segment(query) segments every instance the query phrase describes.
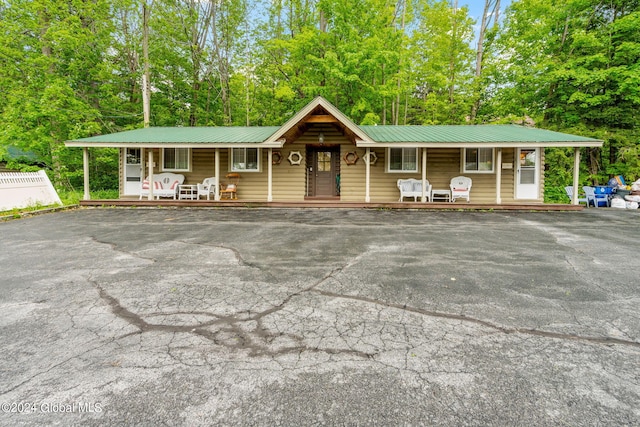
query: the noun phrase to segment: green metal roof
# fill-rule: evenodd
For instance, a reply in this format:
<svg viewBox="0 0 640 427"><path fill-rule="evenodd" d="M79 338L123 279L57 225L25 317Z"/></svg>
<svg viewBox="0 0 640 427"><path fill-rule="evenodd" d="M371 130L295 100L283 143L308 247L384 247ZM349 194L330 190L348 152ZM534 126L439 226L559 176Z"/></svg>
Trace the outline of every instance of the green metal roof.
<svg viewBox="0 0 640 427"><path fill-rule="evenodd" d="M505 143L599 143L600 141L575 135L515 125L438 125L416 126L360 126L375 142L382 143L465 143L470 144Z"/></svg>
<svg viewBox="0 0 640 427"><path fill-rule="evenodd" d="M384 147L396 145L434 147L464 147L482 145L489 145L497 147L520 146L542 147L549 146L602 146L602 141L575 135L515 125L476 125L378 126L361 126L351 125L359 130L355 143L360 147ZM154 147L160 146L199 147L228 147L258 144L264 147L282 147L282 141L272 141L284 127L278 126L266 127L152 127L67 141L66 146L84 147L89 146L122 147L129 146ZM359 139L367 135L368 139Z"/></svg>
<svg viewBox="0 0 640 427"><path fill-rule="evenodd" d="M190 144L228 143L232 144L249 143L262 143L280 128L278 125L268 127L152 127L121 132L67 141L70 143L90 143L90 145L105 144L105 145L116 144Z"/></svg>

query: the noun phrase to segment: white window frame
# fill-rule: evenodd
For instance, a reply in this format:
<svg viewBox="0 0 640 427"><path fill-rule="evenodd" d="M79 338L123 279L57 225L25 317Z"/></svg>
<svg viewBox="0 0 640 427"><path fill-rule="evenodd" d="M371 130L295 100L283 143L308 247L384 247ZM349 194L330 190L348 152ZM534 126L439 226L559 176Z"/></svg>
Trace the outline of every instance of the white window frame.
<svg viewBox="0 0 640 427"><path fill-rule="evenodd" d="M189 148L172 147L174 148L162 148L161 153L162 158L161 159L161 165L163 171L179 172L187 172L191 171L192 150ZM165 167L165 150L187 150L187 168L169 168Z"/></svg>
<svg viewBox="0 0 640 427"><path fill-rule="evenodd" d="M470 147L468 148L463 148L461 151L461 172L468 174L491 174L495 173L495 147ZM491 150L491 170L473 170L467 169L466 156L467 149L487 150ZM477 165L480 162L476 162Z"/></svg>
<svg viewBox="0 0 640 427"><path fill-rule="evenodd" d="M230 171L237 172L261 172L261 155L262 149L258 147L238 147L236 148L230 148L229 159L230 157ZM236 164L234 160L234 150L244 150L245 154L245 160L246 156L247 150L256 150L257 154L257 163L256 168L249 169L245 167L245 168L236 167Z"/></svg>
<svg viewBox="0 0 640 427"><path fill-rule="evenodd" d="M419 170L419 160L420 160L418 151L418 147L387 147L386 152L386 171L389 173L417 173ZM391 169L391 149L399 149L403 150L403 158L402 165L404 168L404 150L414 150L415 154L415 169Z"/></svg>

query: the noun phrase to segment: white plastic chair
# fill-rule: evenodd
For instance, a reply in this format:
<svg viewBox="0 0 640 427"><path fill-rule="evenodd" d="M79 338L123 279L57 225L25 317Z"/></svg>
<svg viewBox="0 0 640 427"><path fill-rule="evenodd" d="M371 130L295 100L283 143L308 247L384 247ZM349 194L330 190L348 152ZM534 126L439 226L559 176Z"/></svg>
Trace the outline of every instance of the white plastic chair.
<svg viewBox="0 0 640 427"><path fill-rule="evenodd" d="M589 186L584 186L583 189L586 195L587 205L588 208L590 203L593 203L595 208L599 207L600 203L604 201L605 207L610 207L609 200L609 196L606 194L597 194L594 188Z"/></svg>
<svg viewBox="0 0 640 427"><path fill-rule="evenodd" d="M573 200L573 186L566 186L565 189L565 191L571 203ZM579 202L577 203L586 203L588 208L589 203L588 205L587 198L585 197L578 197L577 201Z"/></svg>
<svg viewBox="0 0 640 427"><path fill-rule="evenodd" d="M470 178L463 176L458 176L451 179L450 183L451 195L451 203L455 202L457 198L466 199L469 204L470 200L470 192L472 184L472 180Z"/></svg>
<svg viewBox="0 0 640 427"><path fill-rule="evenodd" d="M214 199L217 199L218 189L219 185L217 177L210 177L204 179L202 183L197 183L197 194L198 200L202 196L206 196L207 200L210 200L210 197L213 193Z"/></svg>

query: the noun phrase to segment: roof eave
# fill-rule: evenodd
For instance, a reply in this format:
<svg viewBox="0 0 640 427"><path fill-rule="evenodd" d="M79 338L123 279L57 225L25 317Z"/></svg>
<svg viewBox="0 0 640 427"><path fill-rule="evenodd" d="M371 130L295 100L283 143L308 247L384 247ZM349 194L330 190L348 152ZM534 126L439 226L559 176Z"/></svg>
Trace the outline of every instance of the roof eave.
<svg viewBox="0 0 640 427"><path fill-rule="evenodd" d="M320 106L332 115L356 136L356 138L364 141L373 142L369 136L352 121L332 104L321 96L317 96L284 124L281 126L282 127L264 142L269 143L281 139L285 134L300 122L317 107Z"/></svg>
<svg viewBox="0 0 640 427"><path fill-rule="evenodd" d="M195 143L185 143L173 142L169 143L135 142L99 142L77 141L66 141L64 145L68 147L109 148L129 148L133 147L138 148L283 148L284 140L269 142L217 142Z"/></svg>
<svg viewBox="0 0 640 427"><path fill-rule="evenodd" d="M393 142L381 142L357 140L355 146L363 148L377 148L395 147L418 148L422 147L427 148L467 148L483 146L488 146L498 148L516 148L520 147L533 148L562 147L602 147L603 141L596 140L590 141L552 141L542 142L538 141L506 142L495 141L477 142L425 142L415 141Z"/></svg>

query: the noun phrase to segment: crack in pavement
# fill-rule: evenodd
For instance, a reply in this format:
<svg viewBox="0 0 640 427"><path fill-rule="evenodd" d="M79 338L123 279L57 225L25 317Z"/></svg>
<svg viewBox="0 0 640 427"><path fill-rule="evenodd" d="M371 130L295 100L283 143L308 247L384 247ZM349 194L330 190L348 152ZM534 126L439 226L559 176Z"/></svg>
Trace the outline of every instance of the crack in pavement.
<svg viewBox="0 0 640 427"><path fill-rule="evenodd" d="M350 295L340 294L328 291L312 289L311 291L321 295L336 298L347 299L379 305L389 308L402 310L426 316L463 321L480 325L507 334L515 334L515 333L566 340L580 341L598 344L617 344L640 348L640 342L609 337L592 337L573 334L555 332L526 328L511 328L497 325L491 322L467 316L463 314L456 314L427 310L409 306L405 304L397 304L366 297Z"/></svg>
<svg viewBox="0 0 640 427"><path fill-rule="evenodd" d="M593 337L567 333L554 332L528 328L506 327L484 320L463 315L423 309L402 304L398 304L367 297L342 294L315 288L332 278L338 281L337 274L356 264L365 254L359 254L342 265L333 269L323 277L311 285L287 296L279 304L248 317L240 318L233 316L219 316L211 313L197 312L184 312L184 314L199 314L211 316L215 319L195 325L169 325L148 323L139 315L127 309L115 298L109 294L95 280L89 280L99 292L100 298L106 301L115 315L139 329L140 333L151 331L181 332L195 334L222 346L239 350L249 350L251 356L276 355L306 351L333 354L349 354L365 358L372 358L378 353L370 353L349 349L337 349L313 347L303 344L303 338L293 334L269 332L262 322L265 317L283 310L292 299L306 293L314 293L328 297L352 300L405 311L431 317L468 322L507 334L520 334L548 338L584 342L594 344L621 345L640 348L640 342L610 337ZM183 241L182 243L215 247L231 251L239 265L264 270L259 265L246 261L238 249L223 244L213 245ZM274 351L268 348L268 344L281 336L300 344L284 347ZM119 249L117 244L101 241L93 237L96 242L109 245L113 249L138 257L141 255ZM238 325L256 321L256 327L250 332L244 330ZM226 326L215 332L205 329L216 325ZM261 345L256 339L266 343ZM228 333L233 339L224 336Z"/></svg>
<svg viewBox="0 0 640 427"><path fill-rule="evenodd" d="M210 313L205 313L216 318L213 320L192 325L176 325L154 324L146 321L139 315L127 309L117 299L111 295L94 280L88 279L98 291L100 298L108 304L114 315L139 329L137 333L130 333L123 336L153 331L160 331L174 333L188 333L197 335L218 345L237 350L249 350L250 356L276 356L290 353L311 352L333 354L331 355L346 354L364 358L372 358L376 354L350 349L328 348L311 347L303 344L284 347L277 350L270 350L268 346L256 342L255 337L268 342L280 337L285 337L301 343L303 339L295 335L282 333L274 334L266 330L261 321L266 316L282 310L292 298L310 290L317 286L335 273L336 269L311 286L288 296L278 305L249 317L241 319L233 316L220 316ZM249 322L257 322L254 330L249 333L238 326ZM214 332L205 328L216 325L225 325L226 327ZM230 339L224 335L229 334Z"/></svg>

